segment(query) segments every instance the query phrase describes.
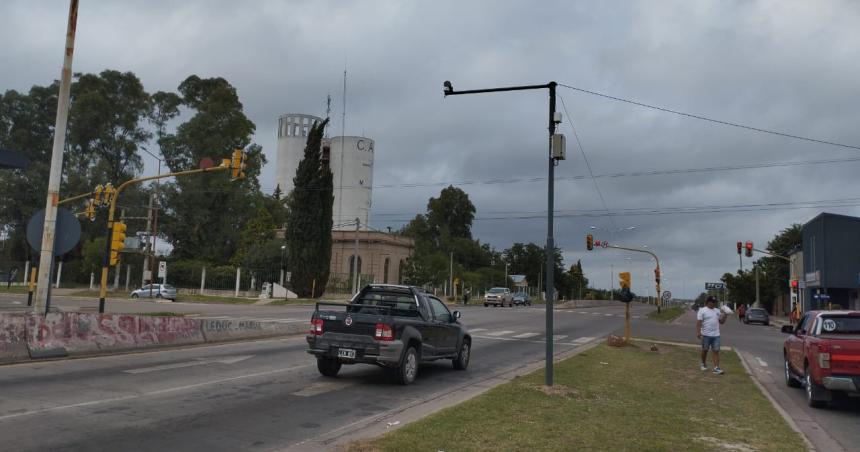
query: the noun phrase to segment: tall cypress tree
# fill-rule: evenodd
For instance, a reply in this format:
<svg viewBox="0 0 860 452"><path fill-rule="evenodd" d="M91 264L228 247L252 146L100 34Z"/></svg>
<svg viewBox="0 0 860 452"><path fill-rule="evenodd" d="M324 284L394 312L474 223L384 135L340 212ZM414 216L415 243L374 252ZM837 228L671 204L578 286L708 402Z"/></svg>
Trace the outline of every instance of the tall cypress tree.
<svg viewBox="0 0 860 452"><path fill-rule="evenodd" d="M315 123L309 132L303 158L299 164L293 182L294 187L287 199L288 215L285 233L291 271L293 291L300 297L320 297L329 279L332 244L333 177L327 159L323 159L321 146L324 129L329 119L327 119L321 123Z"/></svg>

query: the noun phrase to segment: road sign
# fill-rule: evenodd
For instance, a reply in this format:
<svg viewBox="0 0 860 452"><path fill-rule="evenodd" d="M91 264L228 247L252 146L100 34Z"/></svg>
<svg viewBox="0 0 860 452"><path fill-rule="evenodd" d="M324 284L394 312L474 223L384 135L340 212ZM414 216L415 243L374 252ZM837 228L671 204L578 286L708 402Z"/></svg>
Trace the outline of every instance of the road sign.
<svg viewBox="0 0 860 452"><path fill-rule="evenodd" d="M723 283L705 283L705 289L708 290L724 290L725 288L725 284Z"/></svg>
<svg viewBox="0 0 860 452"><path fill-rule="evenodd" d="M159 263L158 270L158 274L157 274L159 278L163 278L166 277L167 267L167 262L165 261L160 261Z"/></svg>
<svg viewBox="0 0 860 452"><path fill-rule="evenodd" d="M291 273L289 270L285 275L285 281L290 282L291 278Z"/></svg>
<svg viewBox="0 0 860 452"><path fill-rule="evenodd" d="M669 301L672 297L672 295L670 291L664 291L662 294L662 299L665 301Z"/></svg>
<svg viewBox="0 0 860 452"><path fill-rule="evenodd" d="M76 217L67 209L58 206L56 220L54 256L60 256L65 254L75 247L79 241L81 233L81 229L80 224ZM44 223L45 210L43 209L34 214L28 222L26 232L26 239L33 249L40 253Z"/></svg>

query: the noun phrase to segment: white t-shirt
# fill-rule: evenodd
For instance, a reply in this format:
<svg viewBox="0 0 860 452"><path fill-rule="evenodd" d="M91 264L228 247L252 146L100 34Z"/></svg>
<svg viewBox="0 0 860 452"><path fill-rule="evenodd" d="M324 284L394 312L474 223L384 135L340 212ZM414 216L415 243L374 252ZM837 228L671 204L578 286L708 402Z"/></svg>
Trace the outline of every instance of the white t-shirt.
<svg viewBox="0 0 860 452"><path fill-rule="evenodd" d="M720 310L716 308L701 307L697 313L697 320L702 321L701 334L704 336L720 336L719 324Z"/></svg>

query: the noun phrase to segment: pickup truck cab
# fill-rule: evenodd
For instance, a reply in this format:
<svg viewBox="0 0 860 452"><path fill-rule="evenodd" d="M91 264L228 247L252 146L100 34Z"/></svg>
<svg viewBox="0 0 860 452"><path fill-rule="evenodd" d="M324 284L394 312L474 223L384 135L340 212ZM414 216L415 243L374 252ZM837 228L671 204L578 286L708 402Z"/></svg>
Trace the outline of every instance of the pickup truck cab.
<svg viewBox="0 0 860 452"><path fill-rule="evenodd" d="M484 305L485 307L491 304L504 307L506 304L513 307L513 297L510 291L510 289L501 287L495 287L490 289L485 293L484 300Z"/></svg>
<svg viewBox="0 0 860 452"><path fill-rule="evenodd" d="M811 311L804 314L797 326L785 325L782 331L791 335L784 341L784 371L786 384L791 387L805 386L808 405L818 407L834 399L834 395L860 395L860 311Z"/></svg>
<svg viewBox="0 0 860 452"><path fill-rule="evenodd" d="M311 319L311 329L306 338L309 346L308 352L316 356L318 369L323 376L335 377L342 366L359 363L372 364L390 369L399 383L410 384L415 380L420 362L450 359L455 369L465 370L470 362L471 338L464 325L459 323L460 314L457 310L452 313L441 300L415 287L392 285L368 285L359 291L348 304L324 302L318 302Z"/></svg>

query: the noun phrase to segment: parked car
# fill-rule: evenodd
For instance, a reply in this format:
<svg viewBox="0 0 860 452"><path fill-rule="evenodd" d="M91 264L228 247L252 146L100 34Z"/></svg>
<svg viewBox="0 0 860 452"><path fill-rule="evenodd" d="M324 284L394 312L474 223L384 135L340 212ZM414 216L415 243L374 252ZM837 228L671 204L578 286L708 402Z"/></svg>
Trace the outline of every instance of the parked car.
<svg viewBox="0 0 860 452"><path fill-rule="evenodd" d="M132 299L145 298L149 298L168 299L172 301L176 301L177 295L177 291L174 286L167 284L147 284L134 291L130 295Z"/></svg>
<svg viewBox="0 0 860 452"><path fill-rule="evenodd" d="M770 325L769 324L769 316L766 310L759 308L751 308L746 311L744 323L748 324L753 323L760 323L766 326Z"/></svg>
<svg viewBox="0 0 860 452"><path fill-rule="evenodd" d="M498 287L490 288L485 294L484 299L484 305L485 307L491 304L495 306L500 306L504 307L506 305L513 306L513 296L508 288Z"/></svg>
<svg viewBox="0 0 860 452"><path fill-rule="evenodd" d="M518 305L529 306L531 305L531 301L529 295L524 292L520 292L513 295L513 301L514 305Z"/></svg>
<svg viewBox="0 0 860 452"><path fill-rule="evenodd" d="M417 375L419 363L450 358L454 369L465 370L470 362L471 338L465 326L459 323L460 311L450 312L445 304L438 298L415 287L382 284L366 286L356 294L349 304L325 302L318 302L311 318L311 330L306 337L309 348L308 352L316 356L318 370L324 376L335 377L342 366L359 363L372 364L390 369L398 382L405 385L413 382Z"/></svg>
<svg viewBox="0 0 860 452"><path fill-rule="evenodd" d="M786 385L790 387L805 386L807 401L810 406L818 407L834 399L834 396L860 395L860 311L812 311L804 314L797 326L785 325L781 332L791 334L784 342L784 374Z"/></svg>

